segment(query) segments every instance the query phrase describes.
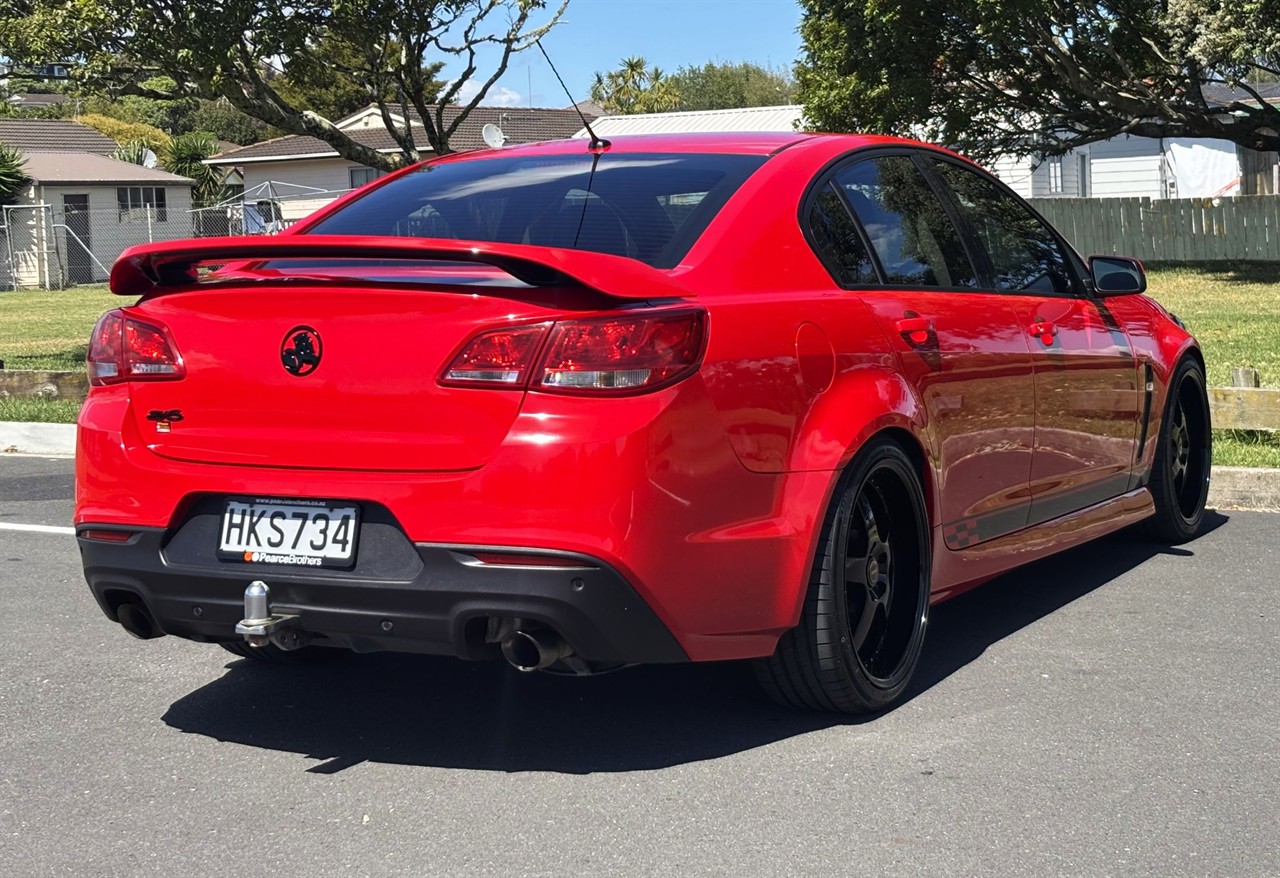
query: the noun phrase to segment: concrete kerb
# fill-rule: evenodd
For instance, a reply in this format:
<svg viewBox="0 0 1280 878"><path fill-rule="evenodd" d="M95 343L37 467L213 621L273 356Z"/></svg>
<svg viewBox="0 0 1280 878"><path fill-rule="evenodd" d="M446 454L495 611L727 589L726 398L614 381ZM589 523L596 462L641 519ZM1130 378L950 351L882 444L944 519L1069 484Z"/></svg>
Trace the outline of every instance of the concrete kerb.
<svg viewBox="0 0 1280 878"><path fill-rule="evenodd" d="M1280 469L1233 467L1215 467L1213 472L1208 503L1211 508L1280 511ZM0 422L0 453L14 453L55 456L73 456L75 451L75 426L70 424Z"/></svg>

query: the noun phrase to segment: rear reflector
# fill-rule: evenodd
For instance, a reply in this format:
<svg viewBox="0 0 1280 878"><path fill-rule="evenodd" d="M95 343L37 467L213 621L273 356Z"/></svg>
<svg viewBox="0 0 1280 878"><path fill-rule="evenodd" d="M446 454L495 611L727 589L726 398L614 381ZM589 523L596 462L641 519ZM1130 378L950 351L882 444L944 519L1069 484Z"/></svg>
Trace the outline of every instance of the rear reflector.
<svg viewBox="0 0 1280 878"><path fill-rule="evenodd" d="M121 531L92 529L82 531L77 535L83 539L106 542L127 542L134 537L136 532L130 531Z"/></svg>
<svg viewBox="0 0 1280 878"><path fill-rule="evenodd" d="M558 556L526 554L472 552L472 556L482 564L498 566L541 567L556 568L589 568L594 569L594 565L578 559Z"/></svg>
<svg viewBox="0 0 1280 878"><path fill-rule="evenodd" d="M503 386L572 394L619 395L650 391L673 384L693 373L701 360L706 338L706 314L701 310L588 318L487 331L473 338L457 355L441 377L442 383L475 386Z"/></svg>
<svg viewBox="0 0 1280 878"><path fill-rule="evenodd" d="M98 386L133 380L175 380L185 376L185 367L164 326L128 317L119 309L109 311L100 318L91 335L87 361L90 383Z"/></svg>

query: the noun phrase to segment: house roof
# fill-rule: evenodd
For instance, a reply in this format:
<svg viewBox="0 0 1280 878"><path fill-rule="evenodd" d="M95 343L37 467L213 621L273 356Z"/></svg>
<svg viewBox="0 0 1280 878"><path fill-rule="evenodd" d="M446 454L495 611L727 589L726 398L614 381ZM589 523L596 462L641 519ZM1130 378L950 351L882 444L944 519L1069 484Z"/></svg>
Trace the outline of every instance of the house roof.
<svg viewBox="0 0 1280 878"><path fill-rule="evenodd" d="M450 139L450 146L457 151L485 148L481 130L487 124L495 124L501 128L508 144L567 138L581 127L581 119L575 109L509 108L480 106L473 109ZM229 151L207 160L208 164L221 165L306 158L338 157L337 150L318 138L300 135L290 135ZM365 128L344 128L344 132L358 143L385 152L395 152L399 147L383 126ZM448 107L446 111L446 121L455 117L461 108ZM342 121L348 123L354 116Z"/></svg>
<svg viewBox="0 0 1280 878"><path fill-rule="evenodd" d="M1235 102L1250 104L1256 103L1256 99L1242 88L1234 88L1224 85L1204 85L1201 90L1205 100L1211 104L1223 105ZM1280 81L1270 83L1253 83L1249 85L1269 104L1280 102Z"/></svg>
<svg viewBox="0 0 1280 878"><path fill-rule="evenodd" d="M112 154L118 147L114 141L90 127L68 120L12 119L0 119L0 143L11 146L26 154L34 152L52 151L88 153L106 156Z"/></svg>
<svg viewBox="0 0 1280 878"><path fill-rule="evenodd" d="M799 105L777 106L705 111L692 111L606 116L591 121L592 128L598 136L605 137L635 134L723 132L794 132L803 112L803 107ZM581 128L573 135L579 139L589 136L585 128Z"/></svg>
<svg viewBox="0 0 1280 878"><path fill-rule="evenodd" d="M180 186L194 185L192 180L155 168L148 168L104 156L79 152L33 152L25 154L25 171L29 177L41 184L139 184Z"/></svg>
<svg viewBox="0 0 1280 878"><path fill-rule="evenodd" d="M19 93L9 96L9 102L20 107L43 107L63 104L69 102L69 95L57 93L44 94L40 93Z"/></svg>

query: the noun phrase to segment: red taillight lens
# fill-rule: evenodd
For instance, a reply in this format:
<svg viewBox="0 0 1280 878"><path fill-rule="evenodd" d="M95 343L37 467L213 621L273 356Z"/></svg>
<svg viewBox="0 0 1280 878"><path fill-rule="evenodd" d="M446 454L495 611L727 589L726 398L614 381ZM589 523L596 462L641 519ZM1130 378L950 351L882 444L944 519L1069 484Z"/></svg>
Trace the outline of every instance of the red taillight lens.
<svg viewBox="0 0 1280 878"><path fill-rule="evenodd" d="M163 326L129 317L118 309L105 313L95 327L91 336L87 364L91 385L103 385L132 380L169 380L181 378L186 374L182 360Z"/></svg>
<svg viewBox="0 0 1280 878"><path fill-rule="evenodd" d="M443 382L452 384L524 387L535 356L551 324L543 324L486 332L472 339L454 359L443 375Z"/></svg>
<svg viewBox="0 0 1280 878"><path fill-rule="evenodd" d="M655 389L677 382L695 370L702 354L705 335L705 313L700 310L656 315L598 318L558 322L553 329L546 355L530 386L536 389L575 393L623 393Z"/></svg>

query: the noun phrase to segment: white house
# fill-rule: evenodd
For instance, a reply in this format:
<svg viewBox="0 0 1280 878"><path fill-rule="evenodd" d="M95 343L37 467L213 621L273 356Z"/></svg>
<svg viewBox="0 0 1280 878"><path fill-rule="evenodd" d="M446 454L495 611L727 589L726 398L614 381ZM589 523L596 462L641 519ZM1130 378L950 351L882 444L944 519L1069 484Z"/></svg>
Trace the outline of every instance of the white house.
<svg viewBox="0 0 1280 878"><path fill-rule="evenodd" d="M205 160L207 164L237 173L243 179L246 231L254 231L254 223L267 224L277 220L286 224L314 211L349 190L360 186L381 175L379 171L340 157L334 147L315 137L291 135L231 150ZM483 130L488 124L496 127L505 143L523 143L569 137L581 126L581 118L573 108L559 109L480 107L473 109L449 140L454 150L472 150L486 147ZM400 151L386 129L377 106L371 106L334 123L358 142L387 155ZM450 119L459 108L445 108ZM402 117L393 115L394 121L403 125ZM418 142L425 145L425 137L419 136ZM413 125L422 126L415 116Z"/></svg>
<svg viewBox="0 0 1280 878"><path fill-rule="evenodd" d="M1278 174L1275 153L1261 154L1239 149L1230 141L1196 138L1147 138L1124 135L1045 159L1006 157L989 164L990 170L1023 197L1118 197L1133 196L1153 198L1206 197L1280 191L1280 180L1269 184L1269 177ZM592 128L599 137L653 133L739 131L795 131L801 126L803 107L796 105L740 109L605 116L592 121ZM574 137L589 137L585 128L579 128ZM1235 93L1216 93L1220 102Z"/></svg>
<svg viewBox="0 0 1280 878"><path fill-rule="evenodd" d="M22 286L59 287L69 283L99 282L107 278L110 266L122 250L139 243L187 237L192 234L191 193L193 181L158 169L147 168L110 158L117 144L84 125L64 120L0 119L0 142L15 147L22 153L30 182L15 203L0 210L0 289Z"/></svg>

